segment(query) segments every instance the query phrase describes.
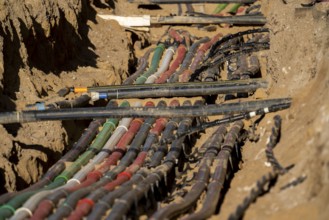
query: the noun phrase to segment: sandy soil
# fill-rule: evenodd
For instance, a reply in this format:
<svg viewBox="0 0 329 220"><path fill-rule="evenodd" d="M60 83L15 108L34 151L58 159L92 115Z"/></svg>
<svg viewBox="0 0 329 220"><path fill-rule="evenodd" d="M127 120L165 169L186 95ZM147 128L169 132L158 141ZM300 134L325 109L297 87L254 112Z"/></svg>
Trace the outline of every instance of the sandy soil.
<svg viewBox="0 0 329 220"><path fill-rule="evenodd" d="M173 14L178 12L176 6L163 6L158 10L143 9L123 1L117 1L111 9L99 3L89 7L86 1L67 1L53 0L45 5L40 5L34 0L25 1L26 8L12 0L0 4L0 89L1 93L0 106L1 111L23 109L28 104L43 100L51 102L59 99L56 93L62 87L119 84L136 68L137 60L150 45L155 43L165 32L168 27L156 27L145 33L127 31L115 22L103 21L97 17L96 13L114 13L119 15L142 14ZM270 82L270 88L260 96L269 98L280 97L293 97L293 104L290 109L279 113L283 117L282 139L275 149L275 153L279 161L286 166L295 164L289 173L279 178L277 183L271 191L260 198L246 212L245 219L327 219L329 215L329 146L328 142L329 106L327 99L329 88L328 17L329 3L320 3L309 9L301 9L300 0L284 2L265 0L260 3L268 21L266 26L270 28L271 49L262 53L263 67L267 67L262 76ZM38 180L46 170L66 152L80 135L88 121L71 121L65 122L47 122L0 126L0 181L5 187L0 190L0 194L21 189ZM270 169L264 165L266 161L264 150L270 131L274 114L269 114L261 121L256 132L260 134L260 139L257 143L247 142L243 148L241 170L235 174L228 192L225 197L220 213L213 219L225 219L236 207L250 191L256 180ZM197 36L212 36L219 32L232 33L246 28L217 28L216 32L208 32L192 27L180 27ZM301 184L284 190L279 189L292 180L301 176L307 176L306 180ZM208 135L203 135L197 144L202 144ZM214 5L208 5L204 10L211 10Z"/></svg>

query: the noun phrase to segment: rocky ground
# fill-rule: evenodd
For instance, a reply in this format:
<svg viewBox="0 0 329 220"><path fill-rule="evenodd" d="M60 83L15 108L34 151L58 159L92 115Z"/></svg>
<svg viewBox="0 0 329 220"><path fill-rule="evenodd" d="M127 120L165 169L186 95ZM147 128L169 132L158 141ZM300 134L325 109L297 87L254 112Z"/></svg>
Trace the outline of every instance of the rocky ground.
<svg viewBox="0 0 329 220"><path fill-rule="evenodd" d="M104 21L97 17L95 13L114 13L119 15L142 14L164 14L177 13L176 6L165 5L156 10L141 8L123 1L110 1L109 6L99 1L91 3L87 0L51 0L47 1L23 0L8 0L0 3L0 111L23 110L27 104L42 100L52 102L60 99L56 92L63 87L118 84L136 69L137 60L150 45L155 43L165 32L168 27L156 27L145 33L127 31L114 21ZM269 98L289 96L293 98L293 106L288 110L279 112L283 119L283 124L281 140L275 150L278 159L285 166L295 164L289 173L279 178L278 182L270 192L260 198L247 211L244 219L327 219L329 215L328 207L329 201L329 146L328 142L329 106L327 99L329 92L329 79L328 26L329 3L320 3L311 8L302 9L300 4L306 2L300 0L284 2L265 0L260 3L268 21L266 25L270 30L271 48L262 54L266 70L263 77L270 82L270 88L262 95ZM66 152L80 135L89 121L68 121L66 122L44 122L0 126L0 183L5 186L0 189L0 194L23 189L38 180L46 170ZM269 170L265 165L264 147L271 128L273 115L268 115L260 123L256 131L262 136L257 143L247 143L243 149L243 163L233 179L218 217L225 220L228 216L249 192L255 181ZM235 32L243 28L217 28L216 32L208 32L192 27L183 27L196 36L212 36L219 32L226 33ZM279 190L283 185L300 176L307 177L302 184L283 190Z"/></svg>

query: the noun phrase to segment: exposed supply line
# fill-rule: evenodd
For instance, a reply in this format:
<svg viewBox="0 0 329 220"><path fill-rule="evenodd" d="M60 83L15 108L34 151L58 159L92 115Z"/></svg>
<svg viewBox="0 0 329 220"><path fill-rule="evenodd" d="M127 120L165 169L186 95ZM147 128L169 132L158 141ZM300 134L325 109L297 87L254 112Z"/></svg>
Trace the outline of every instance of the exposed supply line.
<svg viewBox="0 0 329 220"><path fill-rule="evenodd" d="M125 194L121 197L115 201L114 205L113 205L109 215L106 219L120 219L125 216L128 211L134 202L140 200L151 188L157 182L166 177L167 173L174 168L177 160L182 151L182 146L184 139L184 137L173 142L169 152L166 157L162 165L156 167L154 171L146 177L143 181L139 182L137 186L133 189ZM180 123L177 132L180 133L184 132L191 126L192 122L192 118L184 118ZM192 104L189 102L184 102L183 106L190 105Z"/></svg>
<svg viewBox="0 0 329 220"><path fill-rule="evenodd" d="M138 85L130 87L121 86L95 87L88 88L89 91L91 91L91 95L93 100L106 99L117 99L140 98L149 98L172 97L188 97L199 96L212 95L233 93L242 92L254 92L260 88L267 88L268 83L266 81L258 79L250 79L246 80L226 81L228 80L209 82L192 82L176 83L156 84L152 84Z"/></svg>
<svg viewBox="0 0 329 220"><path fill-rule="evenodd" d="M183 25L202 24L220 24L243 25L255 25L262 26L266 24L266 18L262 15L257 14L253 15L248 15L222 16L214 16L210 15L194 16L152 16L148 15L138 16L121 16L106 14L108 15L102 14L98 14L96 15L105 20L115 20L121 25L125 27L149 27L153 25L179 25L185 24Z"/></svg>
<svg viewBox="0 0 329 220"><path fill-rule="evenodd" d="M10 200L4 205L0 207L0 218L1 220L9 217L15 214L16 210L24 204L30 197L39 192L43 190L49 190L54 189L63 185L84 165L89 162L90 159L94 157L94 156L104 145L114 130L119 120L115 118L109 118L104 124L101 131L98 134L94 141L82 155L80 155L78 159L74 161L74 163L63 171L48 185L43 188L38 189L25 192L15 197ZM122 102L120 106L129 106L129 102Z"/></svg>
<svg viewBox="0 0 329 220"><path fill-rule="evenodd" d="M145 82L145 84L147 84L154 83L154 82L161 74L167 70L175 52L176 47L172 46L171 46L167 48L164 55L163 54L163 59L160 66L157 71L153 74L149 76Z"/></svg>
<svg viewBox="0 0 329 220"><path fill-rule="evenodd" d="M222 194L222 190L224 186L226 178L229 172L233 172L233 170L230 170L229 162L232 155L233 150L234 152L236 142L238 142L238 138L239 134L245 125L241 120L234 123L231 128L229 132L226 134L224 142L221 147L221 149L215 160L215 170L212 175L211 180L207 186L207 192L201 208L200 210L184 218L184 220L190 219L188 220L206 219L212 216L215 212L218 205L218 202Z"/></svg>
<svg viewBox="0 0 329 220"><path fill-rule="evenodd" d="M183 61L178 71L177 71L173 74L171 76L168 80L168 82L173 83L178 81L178 77L186 70L187 70L190 65L195 54L201 43L202 44L207 42L211 40L207 37L205 37L193 43L187 52Z"/></svg>
<svg viewBox="0 0 329 220"><path fill-rule="evenodd" d="M266 114L272 112L274 112L289 108L291 104L284 103L286 104L275 104L271 106L263 108L258 109L258 110L240 114L238 115L225 117L221 119L219 119L209 122L205 122L199 126L195 127L193 127L185 133L180 134L180 136L176 135L175 135L170 138L165 139L161 139L159 145L164 144L169 144L173 142L173 141L182 137L202 131L208 128L216 126L227 123L231 123L236 121L245 119L249 119L253 117Z"/></svg>
<svg viewBox="0 0 329 220"><path fill-rule="evenodd" d="M111 151L112 152L108 152L108 157L94 170L88 173L84 173L84 175L87 178L82 181L82 180L77 179L77 181L72 181L80 176L82 176L78 173L70 180L74 183L80 182L80 184L76 186L72 184L65 188L57 191L51 195L45 200L40 203L32 218L35 216L40 216L38 217L46 218L50 213L53 208L59 201L61 199L68 196L69 194L82 188L84 188L96 182L109 170L111 166L115 165L118 161L118 160L122 158L126 151L128 146L140 128L144 120L139 118L136 118L132 120L128 129ZM144 105L151 106L155 105L151 102L149 102ZM50 208L48 204L53 204Z"/></svg>
<svg viewBox="0 0 329 220"><path fill-rule="evenodd" d="M122 135L126 132L127 128L130 123L132 119L130 118L124 118L120 120L118 127L115 130L112 135L99 153L85 166L76 173L72 178L67 181L66 185L53 190L43 197L43 200L39 202L35 201L32 196L26 203L30 203L34 204L35 208L28 207L28 204L24 204L23 207L27 208L31 211L33 211L33 215L32 215L31 219L36 219L45 218L47 213L49 213L52 209L54 204L56 204L58 200L62 198L61 194L67 195L72 189L75 185L81 186L85 177L90 170L94 169L95 165L101 162L108 153L113 150L114 145L118 142Z"/></svg>
<svg viewBox="0 0 329 220"><path fill-rule="evenodd" d="M168 119L162 118L158 118L155 123L153 128L150 131L145 141L142 149L130 166L125 169L125 170L118 174L116 178L112 181L108 183L101 188L97 190L87 197L79 201L75 209L68 218L68 220L74 220L81 219L88 214L94 203L98 202L98 200L108 193L112 191L117 187L130 180L132 177L143 165L148 152L152 145L156 142L158 137L166 125ZM174 99L169 105L176 105L179 103Z"/></svg>
<svg viewBox="0 0 329 220"><path fill-rule="evenodd" d="M156 119L156 118L152 117L148 117L150 118L146 118L144 122L138 131L131 143L129 148L120 161L118 165L117 165L112 169L108 170L105 174L99 181L84 188L78 190L70 194L62 205L58 207L55 213L48 218L53 220L57 219L61 219L70 215L70 213L74 208L79 201L81 199L91 193L91 194L95 193L95 190L102 186L108 184L116 179L117 175L124 171L134 160L141 149L141 147L145 141L152 126ZM159 102L157 106L164 106L166 102Z"/></svg>
<svg viewBox="0 0 329 220"><path fill-rule="evenodd" d="M96 219L102 217L105 213L113 204L116 198L121 197L125 193L131 190L133 186L137 184L144 179L147 175L151 173L151 169L142 168L142 169L132 176L131 180L130 180L122 185L117 189L106 194L101 198L99 200L95 205L91 213L89 214L88 219ZM153 149L153 145L145 159L145 165L148 167L153 167L152 165L148 166L149 163L155 164L155 166L161 163L162 159L166 155L168 150L158 149ZM172 118L167 124L162 134L161 138L166 138L172 136L173 132L177 127L180 121L181 120L177 118ZM138 178L140 181L136 182L134 180ZM153 154L154 152L155 150L155 154Z"/></svg>
<svg viewBox="0 0 329 220"><path fill-rule="evenodd" d="M0 115L0 124L19 123L52 120L71 120L78 119L101 118L141 117L195 117L202 116L223 115L254 111L258 109L263 108L276 104L291 104L291 98L282 98L280 99L272 99L253 101L238 102L234 103L212 104L204 106L197 106L157 107L121 107L109 109L102 107L68 109L55 110L35 111L8 112L2 113Z"/></svg>
<svg viewBox="0 0 329 220"><path fill-rule="evenodd" d="M205 152L202 156L194 182L189 192L178 202L174 202L165 207L158 210L151 218L156 219L161 219L177 217L178 215L183 213L192 207L197 201L201 195L201 193L206 190L211 173L210 169L214 159L220 150L221 145L224 139L224 135L226 134L226 129L227 125L220 125L217 129L212 135L204 144L201 148L205 148Z"/></svg>
<svg viewBox="0 0 329 220"><path fill-rule="evenodd" d="M129 85L133 84L136 79L144 72L148 65L148 59L150 55L155 49L156 48L149 48L144 55L138 60L139 64L139 65L136 71L125 80L122 84L123 85Z"/></svg>
<svg viewBox="0 0 329 220"><path fill-rule="evenodd" d="M196 55L191 64L190 67L182 72L179 77L179 82L188 82L190 76L196 69L199 64L203 61L205 53L206 53L211 46L212 45L216 42L218 41L219 37L222 37L222 34L220 33L216 35L211 39L211 40L205 43L200 47L196 53Z"/></svg>
<svg viewBox="0 0 329 220"><path fill-rule="evenodd" d="M144 84L148 77L156 72L157 69L164 50L165 49L165 45L162 43L161 43L155 48L154 53L152 59L151 64L148 70L146 71L142 74L135 80L134 84Z"/></svg>

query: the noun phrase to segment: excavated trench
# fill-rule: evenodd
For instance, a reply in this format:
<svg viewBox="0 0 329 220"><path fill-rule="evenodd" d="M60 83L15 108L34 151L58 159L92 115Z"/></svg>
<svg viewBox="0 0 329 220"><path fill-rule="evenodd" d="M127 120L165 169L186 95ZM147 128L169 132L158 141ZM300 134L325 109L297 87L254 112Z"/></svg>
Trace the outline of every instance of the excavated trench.
<svg viewBox="0 0 329 220"><path fill-rule="evenodd" d="M162 219L167 218L202 218L192 213L202 213L206 201L210 201L216 193L221 192L210 218L228 219L231 213L240 214L247 195L257 195L257 189L261 190L259 197L251 202L243 213L244 219L327 219L329 199L328 189L329 175L328 145L326 128L329 122L329 105L327 101L329 80L328 27L329 4L324 2L307 8L300 6L305 1L265 1L255 3L261 5L261 12L266 16L270 48L258 48L259 52L251 53L258 57L261 66L252 77L261 78L267 82L267 87L259 89L246 99L246 94L210 96L205 99L208 104L234 102L235 98L244 101L292 97L292 104L289 109L244 121L244 126L238 121L228 126L224 125L189 135L182 146L183 139L167 139L173 142L170 148L157 151L153 144L155 136L161 134L161 128L170 135L169 126L177 130L176 137L187 131L190 126L194 128L219 118L214 116L192 120L185 118L182 122L164 119L146 118L143 125L140 120L133 120L134 126L130 125L129 132L139 135L138 130L151 131L152 135L143 149L148 152L152 145L155 154L160 159L169 151L168 156L161 164L151 160L149 154L140 153L138 148L146 137L135 140L130 144L125 140L118 144L122 148L113 151L107 165L114 170L99 182L99 173L88 174L88 180L94 183L95 188L84 182L81 186L71 183L70 189L54 192L47 198L63 198L72 193L64 203L74 207L79 202L80 209L73 213L60 204L50 218L57 219L82 214L92 219L108 208L101 205L96 207L93 203L101 197L103 202L111 204L111 212L107 212L109 219L119 219L126 217L133 219L144 218ZM44 101L46 104L75 99L77 94L69 93L64 99L56 93L63 88L76 87L92 87L121 84L140 67L143 61L141 57L171 30L168 25L151 27L148 33L122 28L117 22L103 20L96 14L137 15L149 14L155 16L177 14L177 5L133 4L123 1L100 1L74 0L65 1L53 0L45 2L8 0L0 4L0 89L1 93L0 106L1 112L27 109L26 105ZM113 124L117 123L115 119L99 128L100 120L90 126L91 118L81 120L51 121L7 124L1 125L0 170L0 183L4 186L0 190L0 213L10 216L21 206L9 202L21 195L18 191L32 192L40 187L33 185L42 179L47 189L52 189L66 182L65 178L53 176L54 182L46 181L44 175L59 159L63 161L56 169L70 168L74 175L81 167L63 158L72 149L82 149L79 153L89 161L98 152L97 147L105 140L94 141L84 154L82 145L88 146L93 138L81 140L80 136L100 132L97 137L109 135ZM220 32L223 36L260 27L240 26L224 26L212 25L208 27L176 25L171 28L182 36L189 32L193 43L206 37L212 38ZM281 128L278 143L273 151L278 163L289 170L282 172L278 169L274 171L268 166L270 149L268 140L271 135L276 143L274 127ZM235 68L236 59L228 59L220 73L221 79L236 79L236 75L231 76L226 73ZM203 97L181 98L177 100L188 107ZM193 5L196 10L213 11L216 5ZM208 81L214 77L213 71L204 72L198 81ZM122 164L134 161L134 165L125 170L115 165L118 161ZM103 99L87 104L95 107L107 105ZM143 168L133 175L145 158L149 169ZM159 98L153 99L149 98L141 102L153 101L155 105L163 105ZM273 115L279 115L283 121L279 127ZM225 179L224 185L214 183L216 178ZM249 40L256 35L244 35L244 40ZM153 51L145 61L152 62ZM223 146L228 151L218 150L215 146ZM273 185L269 186L266 178L270 178ZM168 106L172 98L165 97ZM98 170L107 170L103 164ZM129 99L130 103L135 103L137 99ZM227 167L227 175L221 171ZM184 208L177 204L188 204ZM262 46L267 39L263 37ZM119 104L126 105L120 99ZM94 206L95 211L88 210ZM251 63L249 57L246 62Z"/></svg>

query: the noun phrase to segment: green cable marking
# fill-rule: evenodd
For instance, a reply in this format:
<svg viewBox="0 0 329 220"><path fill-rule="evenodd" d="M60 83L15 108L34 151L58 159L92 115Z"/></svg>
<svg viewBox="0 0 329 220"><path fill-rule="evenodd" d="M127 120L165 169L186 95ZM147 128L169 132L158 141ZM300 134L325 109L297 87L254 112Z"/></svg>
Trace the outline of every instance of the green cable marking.
<svg viewBox="0 0 329 220"><path fill-rule="evenodd" d="M0 207L1 208L10 210L14 215L15 212L17 210L10 205L4 205Z"/></svg>
<svg viewBox="0 0 329 220"><path fill-rule="evenodd" d="M213 12L213 14L217 14L224 10L228 5L227 3L221 3L223 4L218 4L216 8Z"/></svg>
<svg viewBox="0 0 329 220"><path fill-rule="evenodd" d="M165 45L164 44L160 44L155 48L162 48L163 51L165 49Z"/></svg>
<svg viewBox="0 0 329 220"><path fill-rule="evenodd" d="M104 123L103 128L104 126L104 125L109 124L113 126L114 129L116 126L111 120L108 120Z"/></svg>
<svg viewBox="0 0 329 220"><path fill-rule="evenodd" d="M235 14L236 14L239 8L242 4L238 3L234 4L230 10L229 9L228 13Z"/></svg>
<svg viewBox="0 0 329 220"><path fill-rule="evenodd" d="M65 181L66 183L68 180L68 178L67 177L63 175L60 175L56 177L54 181L59 180L57 179L63 178Z"/></svg>
<svg viewBox="0 0 329 220"><path fill-rule="evenodd" d="M155 48L154 53L152 59L151 64L148 70L146 71L135 80L134 84L144 84L147 79L150 75L154 74L159 65L160 60L164 50L165 50L165 45L162 43L161 43Z"/></svg>

